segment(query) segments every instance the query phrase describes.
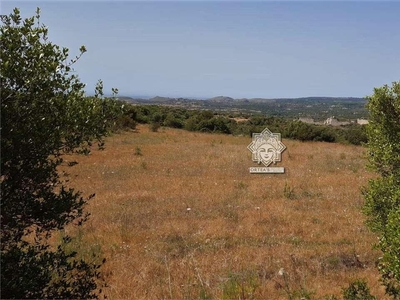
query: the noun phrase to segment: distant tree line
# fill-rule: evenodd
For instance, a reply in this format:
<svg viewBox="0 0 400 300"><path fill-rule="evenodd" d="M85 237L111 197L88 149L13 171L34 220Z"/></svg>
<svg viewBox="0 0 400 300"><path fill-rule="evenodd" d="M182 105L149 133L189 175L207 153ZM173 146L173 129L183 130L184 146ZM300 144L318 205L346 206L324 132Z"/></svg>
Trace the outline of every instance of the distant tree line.
<svg viewBox="0 0 400 300"><path fill-rule="evenodd" d="M367 142L367 137L365 127L357 124L353 124L345 126L337 127L309 124L294 120L282 117L244 114L245 113L225 113L215 112L208 110L191 110L173 107L153 105L135 105L125 104L125 114L116 121L116 129L129 128L134 128L137 123L144 124L150 124L155 129L161 126L185 129L191 131L251 136L255 132L261 132L266 126L273 132L277 132L281 133L282 137L302 141L312 141L335 142L349 144L360 145ZM240 118L242 121L235 120Z"/></svg>

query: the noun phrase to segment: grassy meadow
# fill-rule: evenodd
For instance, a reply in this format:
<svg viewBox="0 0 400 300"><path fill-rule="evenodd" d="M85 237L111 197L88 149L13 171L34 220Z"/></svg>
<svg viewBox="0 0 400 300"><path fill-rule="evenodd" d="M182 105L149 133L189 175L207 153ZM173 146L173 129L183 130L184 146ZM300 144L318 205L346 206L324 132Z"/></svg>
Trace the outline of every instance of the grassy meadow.
<svg viewBox="0 0 400 300"><path fill-rule="evenodd" d="M317 142L302 142L282 139L287 148L278 166L285 166L286 174L249 174L249 167L256 166L247 147L252 138L189 132L177 129L162 129L153 133L148 126L141 125L134 131L121 133L107 138L105 151L94 150L89 156L66 156L67 161L77 160L80 164L66 169L70 175L70 185L86 195L97 193L86 208L92 215L79 232L69 228L76 237L72 244L87 258L97 253L108 260L100 269L107 284L105 293L109 299L301 299L323 299L328 295L340 296L342 289L358 278L364 278L368 283L373 294L384 300L384 290L378 282L379 274L374 265L380 253L371 248L378 238L367 230L361 210L363 203L361 189L373 175L366 170L365 148L361 147Z"/></svg>

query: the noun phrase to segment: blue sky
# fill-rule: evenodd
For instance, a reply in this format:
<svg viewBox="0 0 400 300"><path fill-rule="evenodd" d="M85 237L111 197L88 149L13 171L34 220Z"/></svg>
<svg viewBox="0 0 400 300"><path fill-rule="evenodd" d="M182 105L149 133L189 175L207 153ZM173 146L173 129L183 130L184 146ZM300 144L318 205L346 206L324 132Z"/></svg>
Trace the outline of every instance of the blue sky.
<svg viewBox="0 0 400 300"><path fill-rule="evenodd" d="M20 8L23 17L33 16L37 5L41 8L42 22L49 27L49 35L52 42L70 49L71 55L76 55L80 46L85 45L88 51L74 67L82 82L87 83L87 92L92 93L98 79L103 79L106 93L111 91L111 87L119 88L119 95L133 95L205 98L222 95L237 98L263 97L268 98L318 96L362 97L371 94L374 88L400 79L400 2L376 2L282 1L278 2L266 1L208 1L202 2L192 1L160 2L139 1L1 1L1 14L9 14L14 7Z"/></svg>

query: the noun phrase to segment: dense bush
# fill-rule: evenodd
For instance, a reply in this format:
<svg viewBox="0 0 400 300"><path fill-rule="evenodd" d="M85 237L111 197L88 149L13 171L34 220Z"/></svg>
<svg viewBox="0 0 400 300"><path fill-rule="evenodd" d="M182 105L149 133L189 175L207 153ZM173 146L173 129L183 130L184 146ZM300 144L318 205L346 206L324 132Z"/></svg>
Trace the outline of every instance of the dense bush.
<svg viewBox="0 0 400 300"><path fill-rule="evenodd" d="M180 116L176 116L173 112L168 112L165 119L163 123L164 126L174 128L183 128L184 124L184 120L181 119Z"/></svg>
<svg viewBox="0 0 400 300"><path fill-rule="evenodd" d="M366 131L366 126L362 126L354 124L355 125L346 126L338 133L339 137L339 141L341 141L349 143L355 145L362 145L367 143L368 139Z"/></svg>
<svg viewBox="0 0 400 300"><path fill-rule="evenodd" d="M376 300L377 298L370 294L370 290L365 280L358 279L351 283L350 283L349 287L343 289L342 292L343 296L343 300Z"/></svg>
<svg viewBox="0 0 400 300"><path fill-rule="evenodd" d="M378 246L381 249L383 256L379 263L379 269L382 275L382 280L386 288L386 292L396 299L400 299L400 228L399 224L400 220L400 82L394 82L391 88L386 85L382 87L374 89L374 94L368 98L368 107L370 114L370 122L367 127L368 141L368 145L369 167L377 173L379 177L369 181L369 185L364 192L366 202L364 211L368 217L368 224L370 229L380 234Z"/></svg>
<svg viewBox="0 0 400 300"><path fill-rule="evenodd" d="M22 20L18 8L13 13L2 18L0 51L1 99L1 251L1 299L16 298L71 298L80 299L97 297L98 264L88 262L77 257L76 252L65 251L65 247L72 239L66 235L60 245L50 244L50 239L54 233L70 224L80 225L88 218L82 209L91 197L83 198L80 193L68 187L65 179L60 178L57 168L63 163L63 153L89 153L93 142L97 142L100 148L104 145L103 138L114 125L120 114L121 105L110 99L102 99L102 81L97 84L95 97L84 97L83 85L76 75L70 75L71 65L77 61L80 55L67 66L68 50L48 42L48 29L43 25L39 27L40 10L38 9L35 17ZM87 50L82 46L81 54Z"/></svg>

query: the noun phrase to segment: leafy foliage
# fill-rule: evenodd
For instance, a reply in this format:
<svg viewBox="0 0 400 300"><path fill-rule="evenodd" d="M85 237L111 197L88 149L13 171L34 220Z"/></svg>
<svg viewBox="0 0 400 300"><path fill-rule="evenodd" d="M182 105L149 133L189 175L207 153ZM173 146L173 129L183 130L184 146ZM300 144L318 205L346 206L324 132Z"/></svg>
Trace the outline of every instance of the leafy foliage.
<svg viewBox="0 0 400 300"><path fill-rule="evenodd" d="M110 99L103 99L102 82L97 83L95 97L85 97L83 89L84 85L76 75L71 75L73 65L86 50L83 45L80 49L80 54L67 63L69 50L55 45L48 41L48 30L44 25L40 25L40 9L36 10L36 16L22 20L19 9L15 8L9 16L4 16L1 28L1 118L1 178L1 298L95 298L99 266L76 258L76 252L65 253L61 246L50 245L49 240L53 233L71 223L79 225L89 216L83 212L84 206L93 195L86 199L81 194L66 186L66 180L60 177L57 169L63 162L62 155L68 153L89 153L93 140L102 148L104 144L103 139L119 115L121 105ZM63 243L68 243L71 239L66 235Z"/></svg>
<svg viewBox="0 0 400 300"><path fill-rule="evenodd" d="M386 85L379 88L375 88L374 93L369 99L368 106L370 114L370 123L367 128L369 164L370 168L378 173L380 177L374 180L370 180L368 188L364 191L366 202L364 210L368 218L368 224L371 229L381 235L378 245L383 252L383 256L379 264L379 269L382 275L382 280L386 288L387 293L397 299L400 299L400 229L399 225L400 217L400 82L393 82L392 88Z"/></svg>
<svg viewBox="0 0 400 300"><path fill-rule="evenodd" d="M349 287L343 289L342 292L343 296L343 300L377 300L375 299L377 298L370 294L370 290L367 284L364 280L358 279L357 280L351 283L350 283Z"/></svg>

